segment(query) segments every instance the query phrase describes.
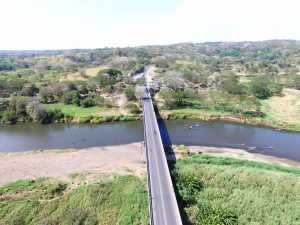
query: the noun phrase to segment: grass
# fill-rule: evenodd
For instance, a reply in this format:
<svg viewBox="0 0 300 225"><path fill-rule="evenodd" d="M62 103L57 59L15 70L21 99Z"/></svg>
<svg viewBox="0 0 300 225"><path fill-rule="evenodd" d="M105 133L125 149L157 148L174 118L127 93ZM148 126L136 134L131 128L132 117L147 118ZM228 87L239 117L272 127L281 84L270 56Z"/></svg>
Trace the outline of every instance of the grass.
<svg viewBox="0 0 300 225"><path fill-rule="evenodd" d="M23 180L12 183L10 183L1 187L0 188L0 195L6 194L9 193L17 193L20 191L30 190L37 189L42 187L46 178L40 178L36 180Z"/></svg>
<svg viewBox="0 0 300 225"><path fill-rule="evenodd" d="M97 67L89 68L85 69L85 74L90 77L94 77L99 73L97 72L102 71L107 69L110 67L104 66L100 66L102 67Z"/></svg>
<svg viewBox="0 0 300 225"><path fill-rule="evenodd" d="M75 179L79 179L77 180L84 181L86 179L87 175L86 173L82 173L74 172L75 173L71 173L67 176L70 178L74 180Z"/></svg>
<svg viewBox="0 0 300 225"><path fill-rule="evenodd" d="M209 110L186 108L184 109L160 110L162 116L169 119L198 119L206 121L218 120L249 124L254 125L258 125L272 127L277 129L281 129L300 132L300 91L291 89L285 89L284 91L285 97L273 97L269 99L261 101L262 105L261 110L265 115L264 117L243 117L238 114L232 114L232 113L213 110Z"/></svg>
<svg viewBox="0 0 300 225"><path fill-rule="evenodd" d="M256 162L219 157L214 157L200 154L192 157L187 157L170 164L180 206L184 210L183 217L185 224L225 225L239 224L244 225L276 225L281 224L296 225L300 224L300 169ZM81 185L71 189L67 183L57 180L42 178L35 180L20 181L0 187L0 224L50 224L149 224L146 180L133 176L105 176L95 183ZM81 174L73 173L68 176L72 179L80 179Z"/></svg>
<svg viewBox="0 0 300 225"><path fill-rule="evenodd" d="M266 120L270 121L271 123L276 124L280 127L290 129L297 131L300 131L300 90L288 89L283 90L284 97L280 97L276 96L266 100L261 101L262 105L262 112L266 114Z"/></svg>
<svg viewBox="0 0 300 225"><path fill-rule="evenodd" d="M10 195L2 196L0 204L0 224L66 224L84 224L88 225L93 224L148 224L148 212L147 191L145 181L133 176L120 176L122 177L107 178L95 184L82 185L74 189L69 190L64 182L49 180L39 182L40 186L36 187L34 192L27 192L28 188L20 184L28 181L17 182L9 185L18 186L18 193L11 189Z"/></svg>
<svg viewBox="0 0 300 225"><path fill-rule="evenodd" d="M43 107L47 110L53 110L57 109L61 110L63 114L68 115L74 117L86 117L95 115L95 114L103 111L106 109L97 106L93 107L85 108L74 105L66 105L61 103L57 103L55 104L44 104Z"/></svg>
<svg viewBox="0 0 300 225"><path fill-rule="evenodd" d="M111 109L103 108L95 106L96 107L83 108L78 106L72 105L66 105L61 103L57 103L55 104L45 104L43 105L45 109L49 111L57 109L61 110L65 117L68 118L68 117L72 118L72 122L81 123L98 123L116 121L131 121L137 120L141 119L137 116L121 115L118 110L114 109Z"/></svg>
<svg viewBox="0 0 300 225"><path fill-rule="evenodd" d="M191 119L195 119L210 120L216 118L229 117L232 115L229 113L216 111L210 110L197 109L185 108L186 109L181 109L165 110L161 110L161 113L164 114L169 114L170 119L187 119L185 118Z"/></svg>
<svg viewBox="0 0 300 225"><path fill-rule="evenodd" d="M268 164L225 158L220 158L201 155L187 158L180 160L174 165L173 176L176 181L176 185L180 198L180 202L191 224L230 224L265 225L286 224L293 225L300 224L300 169L291 168Z"/></svg>

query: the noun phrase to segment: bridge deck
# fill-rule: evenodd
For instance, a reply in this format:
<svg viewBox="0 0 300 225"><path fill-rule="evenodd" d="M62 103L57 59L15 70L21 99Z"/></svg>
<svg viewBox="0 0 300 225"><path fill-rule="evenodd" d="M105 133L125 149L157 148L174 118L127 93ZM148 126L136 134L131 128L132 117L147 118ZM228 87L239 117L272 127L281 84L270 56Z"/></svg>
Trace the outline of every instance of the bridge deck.
<svg viewBox="0 0 300 225"><path fill-rule="evenodd" d="M152 102L151 98L148 93L142 100L144 113L144 121L145 137L147 156L148 184L149 191L150 217L150 224L159 225L181 225L182 223L173 187L167 163L158 126L157 121Z"/></svg>

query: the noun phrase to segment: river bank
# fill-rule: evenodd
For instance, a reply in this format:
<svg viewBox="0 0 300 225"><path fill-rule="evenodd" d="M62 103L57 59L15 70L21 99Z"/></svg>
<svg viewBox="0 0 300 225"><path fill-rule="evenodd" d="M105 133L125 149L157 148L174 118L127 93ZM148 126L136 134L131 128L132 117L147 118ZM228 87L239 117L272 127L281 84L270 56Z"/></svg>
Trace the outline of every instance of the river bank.
<svg viewBox="0 0 300 225"><path fill-rule="evenodd" d="M227 115L222 113L206 112L198 110L182 110L185 112L181 112L181 110L172 110L170 111L162 111L160 119L168 120L197 119L197 120L209 122L226 122L262 127L270 128L272 129L288 131L300 133L300 126L296 125L289 124L281 121L270 120L259 117L242 117L235 115ZM51 123L66 124L80 124L84 123L95 124L100 124L108 122L119 122L138 121L142 121L143 116L139 115L121 115L109 116L94 116L90 115L86 116L70 117L59 121L55 121ZM29 122L17 122L13 123L9 122L4 123L5 124L16 125L25 123Z"/></svg>
<svg viewBox="0 0 300 225"><path fill-rule="evenodd" d="M0 153L0 185L24 179L35 179L39 177L45 177L60 178L64 180L68 180L72 177L80 176L84 176L86 182L93 181L99 178L100 174L108 174L112 173L121 174L131 174L142 177L146 174L145 150L142 142L124 145L105 147L95 147L79 149L33 151L12 153ZM279 165L296 167L300 168L300 162L246 152L245 150L239 149L223 148L196 146L192 146L188 148L191 154L206 154L219 157L229 157L233 158L260 162L277 164ZM189 156L182 154L176 151L177 146L175 146L175 153L177 159Z"/></svg>
<svg viewBox="0 0 300 225"><path fill-rule="evenodd" d="M255 126L271 128L275 129L296 132L300 132L300 125L292 124L286 122L268 118L258 117L247 117L238 115L234 115L229 113L213 111L207 111L195 109L177 109L175 110L161 110L160 117L165 120L169 120L176 119L174 120L191 119L196 119L211 122L215 121L230 122L241 124L251 125Z"/></svg>

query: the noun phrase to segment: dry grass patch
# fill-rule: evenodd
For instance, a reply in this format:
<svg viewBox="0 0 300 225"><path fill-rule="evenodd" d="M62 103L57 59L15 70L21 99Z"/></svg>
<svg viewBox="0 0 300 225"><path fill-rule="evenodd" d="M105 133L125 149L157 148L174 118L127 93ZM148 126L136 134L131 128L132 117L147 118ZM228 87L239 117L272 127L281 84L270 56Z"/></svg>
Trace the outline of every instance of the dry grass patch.
<svg viewBox="0 0 300 225"><path fill-rule="evenodd" d="M300 90L288 89L284 89L283 91L284 97L282 97L276 96L269 99L265 100L262 101L262 112L266 113L267 118L273 121L278 121L284 123L286 123L292 125L300 126Z"/></svg>
<svg viewBox="0 0 300 225"><path fill-rule="evenodd" d="M101 67L88 68L85 70L85 74L89 77L95 77L98 73L99 71L108 69L109 68L105 66L101 66Z"/></svg>

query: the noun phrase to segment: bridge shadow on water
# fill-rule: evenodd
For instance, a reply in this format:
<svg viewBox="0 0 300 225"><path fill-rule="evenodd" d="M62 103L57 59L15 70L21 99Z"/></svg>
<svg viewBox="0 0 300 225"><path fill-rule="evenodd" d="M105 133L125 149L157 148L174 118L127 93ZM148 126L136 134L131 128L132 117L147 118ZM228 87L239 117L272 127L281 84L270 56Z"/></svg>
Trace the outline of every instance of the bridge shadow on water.
<svg viewBox="0 0 300 225"><path fill-rule="evenodd" d="M184 208L187 207L187 203L183 200L179 192L178 187L174 184L176 184L176 177L174 176L174 172L176 168L176 158L172 145L172 141L170 137L165 123L164 120L160 114L158 109L156 105L154 103L154 108L157 118L158 125L164 148L166 156L168 160L168 164L175 193L182 221L184 225L190 225L192 224L189 220Z"/></svg>

